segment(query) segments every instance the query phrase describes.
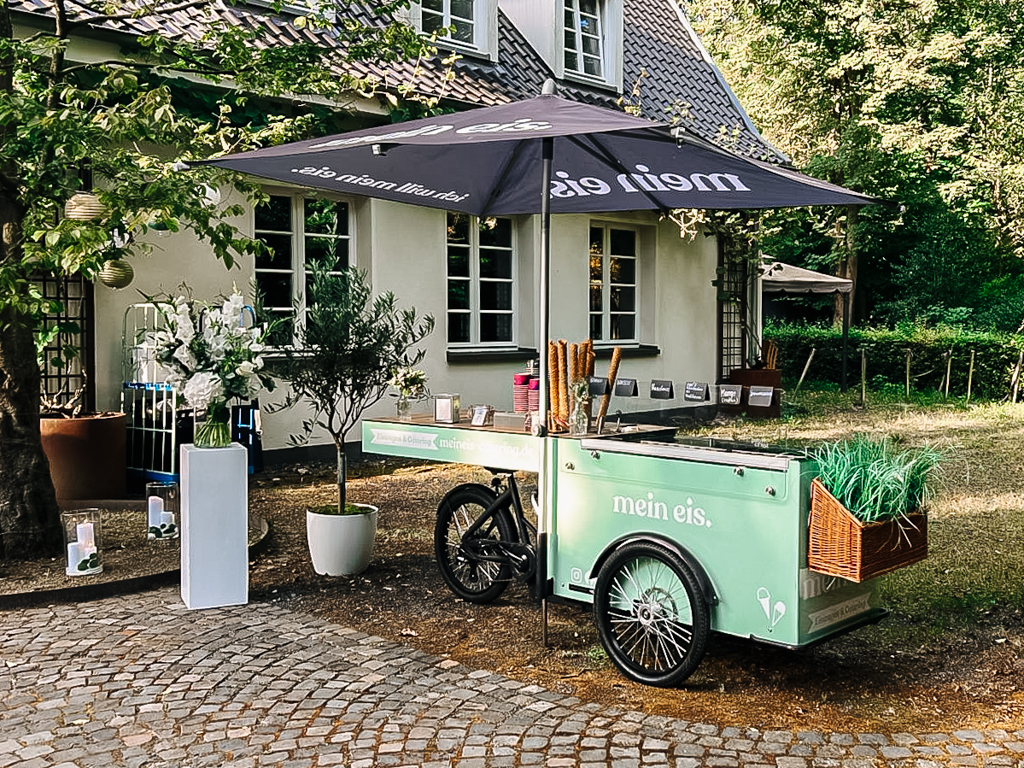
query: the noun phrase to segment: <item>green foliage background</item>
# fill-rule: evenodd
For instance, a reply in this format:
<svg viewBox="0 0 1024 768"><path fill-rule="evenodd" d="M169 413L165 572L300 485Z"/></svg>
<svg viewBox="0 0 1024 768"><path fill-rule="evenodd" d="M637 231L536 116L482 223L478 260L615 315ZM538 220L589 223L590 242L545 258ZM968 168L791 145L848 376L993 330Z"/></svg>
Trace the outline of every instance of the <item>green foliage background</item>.
<svg viewBox="0 0 1024 768"><path fill-rule="evenodd" d="M772 212L763 219L761 248L776 259L857 279L853 321L890 325L907 318L1016 332L1024 319L1024 123L1024 4L1015 0L731 0L694 0L683 4L701 38L761 132L809 173L900 204L868 207L855 214L842 210Z"/></svg>
<svg viewBox="0 0 1024 768"><path fill-rule="evenodd" d="M976 331L953 326L927 327L921 324L901 323L895 328L851 328L849 333L848 387L859 388L861 372L861 350L865 353L867 365L866 375L869 390L905 391L907 351L911 354L911 389L915 391L944 391L948 356L951 356L949 396L964 397L967 392L971 353L975 354L971 390L972 398L1001 399L1010 395L1013 375L1024 345L1024 336L994 332ZM841 331L830 326L774 323L765 327L764 338L775 342L779 349L777 366L790 386L798 381L812 349L816 352L806 379L837 386L841 382L842 348Z"/></svg>

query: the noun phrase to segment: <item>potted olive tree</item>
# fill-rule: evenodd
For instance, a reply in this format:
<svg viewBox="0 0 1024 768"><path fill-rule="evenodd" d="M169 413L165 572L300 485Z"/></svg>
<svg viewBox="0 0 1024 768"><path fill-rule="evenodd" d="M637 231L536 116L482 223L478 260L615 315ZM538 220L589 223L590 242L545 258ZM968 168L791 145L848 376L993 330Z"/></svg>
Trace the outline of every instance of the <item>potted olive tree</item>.
<svg viewBox="0 0 1024 768"><path fill-rule="evenodd" d="M352 267L332 273L328 264L315 265L307 291L307 311L299 335L300 345L286 352L279 375L290 385L284 407L304 400L312 409L311 417L303 421L301 433L291 439L297 443L305 443L318 427L329 433L336 447L338 503L307 511L307 537L315 571L327 575L347 575L365 570L372 556L377 518L376 507L347 503L345 439L367 408L384 398L394 371L420 363L425 352L412 349L432 331L435 320L430 316L418 317L415 309L400 309L391 291L373 296L365 273Z"/></svg>

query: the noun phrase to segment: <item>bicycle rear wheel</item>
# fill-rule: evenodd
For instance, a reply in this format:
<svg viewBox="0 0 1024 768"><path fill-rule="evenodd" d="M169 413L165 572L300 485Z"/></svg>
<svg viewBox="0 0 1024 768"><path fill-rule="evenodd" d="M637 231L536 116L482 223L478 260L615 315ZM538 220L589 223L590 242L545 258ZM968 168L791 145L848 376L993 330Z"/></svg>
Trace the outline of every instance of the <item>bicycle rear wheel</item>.
<svg viewBox="0 0 1024 768"><path fill-rule="evenodd" d="M495 600L507 587L513 571L507 559L500 562L481 558L482 556L501 557L505 554L497 541L513 542L513 528L510 514L507 508L496 511L473 535L466 536L467 529L483 515L496 498L495 493L483 485L467 484L455 488L445 496L438 509L434 535L435 556L443 579L454 594L468 602L485 603Z"/></svg>

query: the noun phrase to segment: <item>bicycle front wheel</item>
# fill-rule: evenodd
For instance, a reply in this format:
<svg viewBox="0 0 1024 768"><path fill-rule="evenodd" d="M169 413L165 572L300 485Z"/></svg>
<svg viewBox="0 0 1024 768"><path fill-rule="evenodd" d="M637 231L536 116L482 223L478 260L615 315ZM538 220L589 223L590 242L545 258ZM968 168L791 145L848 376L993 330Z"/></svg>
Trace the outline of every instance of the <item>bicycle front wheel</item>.
<svg viewBox="0 0 1024 768"><path fill-rule="evenodd" d="M487 603L496 599L507 587L512 575L512 569L499 542L513 542L513 526L508 508L497 510L473 534L467 534L468 529L485 513L497 496L489 489L482 485L468 484L456 488L443 499L438 510L434 536L435 556L443 579L454 594L468 602Z"/></svg>

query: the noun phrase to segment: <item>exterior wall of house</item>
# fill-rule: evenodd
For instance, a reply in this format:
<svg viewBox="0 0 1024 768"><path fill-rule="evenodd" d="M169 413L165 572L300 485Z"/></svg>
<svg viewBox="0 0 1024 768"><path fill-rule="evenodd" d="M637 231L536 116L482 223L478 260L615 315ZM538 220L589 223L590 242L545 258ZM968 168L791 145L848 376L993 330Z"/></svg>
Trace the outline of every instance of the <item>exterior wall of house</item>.
<svg viewBox="0 0 1024 768"><path fill-rule="evenodd" d="M552 226L550 329L552 337L582 342L588 335L589 231L592 222L635 226L640 234L639 291L641 342L658 348L661 353L623 359L618 376L639 380L640 397L613 399L612 411L627 413L682 407L685 380L714 382L716 351L715 278L716 255L714 238L681 239L675 225L648 213L628 214L555 216ZM446 337L446 219L443 211L377 200L359 199L352 201L355 218L353 263L369 272L375 291L392 290L402 305L434 316L438 326L424 344L427 353L421 367L427 372L431 393L459 392L464 406L485 402L505 411L512 408L511 375L525 367L520 359L497 362L448 361ZM118 291L96 286L96 328L97 400L100 408L117 409L121 400L123 316L130 305L143 301L142 294L177 294L186 284L197 298L212 299L237 287L247 293L256 267L251 259L244 259L231 271L214 259L208 247L186 233L162 237L149 234L155 252L133 259L137 277L130 287ZM519 217L515 220L518 264L515 292L517 346L535 349L540 302L535 289L540 241L539 217ZM283 449L308 414L298 406L285 412L263 414L263 449ZM669 402L649 399L650 379L673 379L677 396ZM394 401L387 397L370 411L370 415L385 416L393 413ZM252 216L247 214L235 222L244 233L252 234ZM280 402L283 392L261 393L261 404ZM597 375L605 375L608 357L598 360ZM425 412L432 406L428 401L420 406ZM326 435L313 443L330 442Z"/></svg>
<svg viewBox="0 0 1024 768"><path fill-rule="evenodd" d="M231 270L215 259L210 248L188 232L163 235L150 231L144 239L153 249L151 253L135 255L130 261L136 274L132 284L123 289L112 289L97 283L95 289L95 337L96 393L97 409L117 410L120 406L121 384L132 372L123 370L124 350L132 342L123 343L126 310L136 304L145 303L145 296L168 295L174 296L181 293L183 285L191 289L197 299L210 299L231 292L234 286L247 294L254 271L253 259L239 259ZM251 234L251 216L242 216L231 221L234 225Z"/></svg>

